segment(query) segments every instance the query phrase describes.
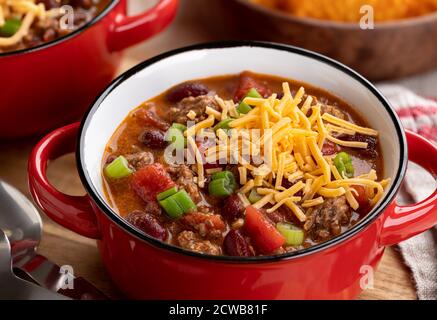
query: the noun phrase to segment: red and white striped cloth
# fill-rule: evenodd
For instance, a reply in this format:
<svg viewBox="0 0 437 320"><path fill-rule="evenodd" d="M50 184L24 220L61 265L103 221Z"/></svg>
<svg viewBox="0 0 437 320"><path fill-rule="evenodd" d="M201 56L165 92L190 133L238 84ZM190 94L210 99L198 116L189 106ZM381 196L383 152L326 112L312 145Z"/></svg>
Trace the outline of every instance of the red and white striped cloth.
<svg viewBox="0 0 437 320"><path fill-rule="evenodd" d="M416 236L406 241L402 242L399 246L406 263L411 270L416 284L418 298L425 300L437 300L437 226L433 229ZM382 85L378 87L389 100L399 115L404 127L413 131L432 141L437 144L437 99L425 98L417 95L413 92L401 86L389 85ZM434 178L428 173L420 167L410 162L405 179L398 198L398 203L403 204L421 201L431 194L435 189L437 184Z"/></svg>
<svg viewBox="0 0 437 320"><path fill-rule="evenodd" d="M389 100L396 110L403 124L404 128L411 130L436 143L437 143L437 99L429 98L425 98L417 95L404 87L392 85L383 85L378 87Z"/></svg>

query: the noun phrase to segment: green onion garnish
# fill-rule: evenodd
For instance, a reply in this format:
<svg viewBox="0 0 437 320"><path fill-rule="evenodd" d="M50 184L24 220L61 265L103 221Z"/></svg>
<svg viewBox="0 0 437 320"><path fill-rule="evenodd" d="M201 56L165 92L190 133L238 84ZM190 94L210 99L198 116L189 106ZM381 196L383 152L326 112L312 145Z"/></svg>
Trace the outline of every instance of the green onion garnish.
<svg viewBox="0 0 437 320"><path fill-rule="evenodd" d="M217 172L212 175L212 180L209 184L208 188L209 194L214 196L221 197L225 197L231 195L235 190L237 186L234 175L229 171L220 171L222 172Z"/></svg>
<svg viewBox="0 0 437 320"><path fill-rule="evenodd" d="M217 131L219 129L231 129L229 125L233 120L236 120L233 118L228 118L221 121L213 127L214 131Z"/></svg>
<svg viewBox="0 0 437 320"><path fill-rule="evenodd" d="M255 203L263 198L262 197L262 196L257 193L255 189L252 189L249 194L248 199L251 204Z"/></svg>
<svg viewBox="0 0 437 320"><path fill-rule="evenodd" d="M184 132L188 129L187 128L185 125L178 123L173 123L171 126L171 128L175 128L183 132Z"/></svg>
<svg viewBox="0 0 437 320"><path fill-rule="evenodd" d="M182 189L170 197L175 200L182 209L184 213L187 213L196 210L197 208L195 204L185 190Z"/></svg>
<svg viewBox="0 0 437 320"><path fill-rule="evenodd" d="M0 28L0 34L1 36L10 37L14 35L19 29L22 23L21 20L17 19L6 19L4 24Z"/></svg>
<svg viewBox="0 0 437 320"><path fill-rule="evenodd" d="M159 203L161 206L170 217L174 219L180 218L184 213L183 209L181 208L175 199L171 196L163 200L159 201Z"/></svg>
<svg viewBox="0 0 437 320"><path fill-rule="evenodd" d="M108 178L114 179L118 179L126 177L133 173L133 171L129 166L129 164L125 157L121 156L118 157L109 164L108 164L104 170L105 174Z"/></svg>
<svg viewBox="0 0 437 320"><path fill-rule="evenodd" d="M281 223L277 223L276 227L279 232L285 237L286 241L286 245L297 246L302 244L304 240L304 231L288 223L284 223L280 222Z"/></svg>
<svg viewBox="0 0 437 320"><path fill-rule="evenodd" d="M354 177L354 169L350 155L345 152L341 152L336 155L336 156L333 161L335 166L342 177L345 177L350 178Z"/></svg>
<svg viewBox="0 0 437 320"><path fill-rule="evenodd" d="M232 172L227 170L223 170L225 171L220 171L213 174L211 178L213 180L224 178L225 178L234 183L235 183L235 178Z"/></svg>
<svg viewBox="0 0 437 320"><path fill-rule="evenodd" d="M187 142L182 131L174 127L170 127L166 133L165 136L165 140L173 144L176 150L183 150L185 147Z"/></svg>
<svg viewBox="0 0 437 320"><path fill-rule="evenodd" d="M168 197L171 196L177 192L177 187L175 186L165 191L160 193L157 195L157 199L158 201L163 200Z"/></svg>
<svg viewBox="0 0 437 320"><path fill-rule="evenodd" d="M247 93L237 108L237 110L239 113L246 114L252 110L252 107L247 104L248 103L243 102L244 98L250 97L251 98L263 98L255 88L251 88Z"/></svg>
<svg viewBox="0 0 437 320"><path fill-rule="evenodd" d="M234 190L227 179L223 178L221 179L214 180L209 183L208 190L210 195L218 197L224 197L228 196L232 194Z"/></svg>
<svg viewBox="0 0 437 320"><path fill-rule="evenodd" d="M251 108L247 103L243 102L241 102L237 108L237 110L239 113L246 114L252 110L252 106Z"/></svg>
<svg viewBox="0 0 437 320"><path fill-rule="evenodd" d="M185 213L193 211L197 209L197 207L185 190L177 191L177 187L173 187L159 194L158 194L157 198L161 206L171 218L175 219L181 217Z"/></svg>
<svg viewBox="0 0 437 320"><path fill-rule="evenodd" d="M247 93L245 97L258 98L262 98L261 94L254 88L251 88Z"/></svg>

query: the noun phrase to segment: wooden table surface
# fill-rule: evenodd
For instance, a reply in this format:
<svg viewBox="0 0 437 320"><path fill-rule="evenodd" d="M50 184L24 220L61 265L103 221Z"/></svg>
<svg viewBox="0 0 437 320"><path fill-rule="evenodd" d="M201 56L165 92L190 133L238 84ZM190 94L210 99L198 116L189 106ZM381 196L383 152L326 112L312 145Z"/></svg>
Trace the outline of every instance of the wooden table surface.
<svg viewBox="0 0 437 320"><path fill-rule="evenodd" d="M48 219L46 215L42 214L44 225L43 239L37 251L59 265L73 265L75 276L79 275L87 279L113 299L121 296L107 275L101 261L94 241L80 236L61 227ZM167 31L148 42L127 51L120 72L153 55L174 48L213 39L204 28L200 27L187 7L183 6L175 22ZM416 295L410 272L404 264L400 254L395 246L386 250L381 263L375 274L374 288L366 290L360 295L360 299L416 299ZM27 158L38 137L16 141L2 142L0 149L0 178L15 186L27 196L31 198L27 186ZM49 168L48 173L51 182L62 191L75 195L84 194L76 169L73 155L67 155L53 162ZM138 1L134 4L138 5Z"/></svg>

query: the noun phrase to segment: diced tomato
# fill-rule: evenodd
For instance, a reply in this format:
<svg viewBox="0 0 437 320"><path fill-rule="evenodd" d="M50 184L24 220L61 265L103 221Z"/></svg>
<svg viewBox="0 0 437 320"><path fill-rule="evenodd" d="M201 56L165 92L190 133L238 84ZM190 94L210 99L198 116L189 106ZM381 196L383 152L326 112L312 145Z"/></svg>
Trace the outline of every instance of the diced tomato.
<svg viewBox="0 0 437 320"><path fill-rule="evenodd" d="M367 143L367 148L365 149L359 149L359 151L360 155L367 158L374 159L378 157L378 149L377 147L378 143L378 139L375 137L370 136L357 133L354 135L344 135L344 137L340 137L344 140L351 141L363 142Z"/></svg>
<svg viewBox="0 0 437 320"><path fill-rule="evenodd" d="M285 242L285 238L263 215L259 210L252 206L248 206L246 209L246 213L245 222L244 226L246 234L249 235L255 246L258 250L265 254L271 253L275 250L282 246Z"/></svg>
<svg viewBox="0 0 437 320"><path fill-rule="evenodd" d="M335 154L341 151L341 148L336 144L330 141L325 141L325 142L322 147L322 153L324 156L331 155Z"/></svg>
<svg viewBox="0 0 437 320"><path fill-rule="evenodd" d="M132 177L131 185L136 194L143 200L147 202L149 201L156 200L156 195L176 185L171 179L169 175L161 164L155 163L146 166L135 172Z"/></svg>
<svg viewBox="0 0 437 320"><path fill-rule="evenodd" d="M239 83L239 84L236 91L234 95L234 101L236 102L240 102L245 96L251 88L255 88L264 98L266 98L271 95L271 91L268 87L261 83L259 83L249 71L245 71L240 74Z"/></svg>
<svg viewBox="0 0 437 320"><path fill-rule="evenodd" d="M352 193L357 201L361 210L361 208L365 209L367 208L369 204L369 200L367 196L366 191L364 187L360 185L352 185L351 188L352 188L357 192L352 191Z"/></svg>

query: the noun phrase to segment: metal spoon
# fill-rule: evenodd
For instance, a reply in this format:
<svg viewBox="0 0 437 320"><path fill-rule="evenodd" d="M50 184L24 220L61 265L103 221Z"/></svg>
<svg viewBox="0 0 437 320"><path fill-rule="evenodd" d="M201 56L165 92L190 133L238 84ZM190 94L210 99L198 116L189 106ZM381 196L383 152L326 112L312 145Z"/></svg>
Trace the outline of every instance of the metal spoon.
<svg viewBox="0 0 437 320"><path fill-rule="evenodd" d="M0 227L10 240L12 253L14 270L24 274L27 277L43 287L75 299L107 299L107 297L87 281L79 277L74 277L69 267L60 267L48 260L44 257L36 253L36 248L40 242L42 230L42 221L38 212L34 205L19 191L5 182L0 180Z"/></svg>
<svg viewBox="0 0 437 320"><path fill-rule="evenodd" d="M15 276L12 271L11 248L7 237L4 232L0 230L0 284L1 282L0 291L0 300L7 299L45 300L67 300L68 298L36 285L21 279Z"/></svg>

